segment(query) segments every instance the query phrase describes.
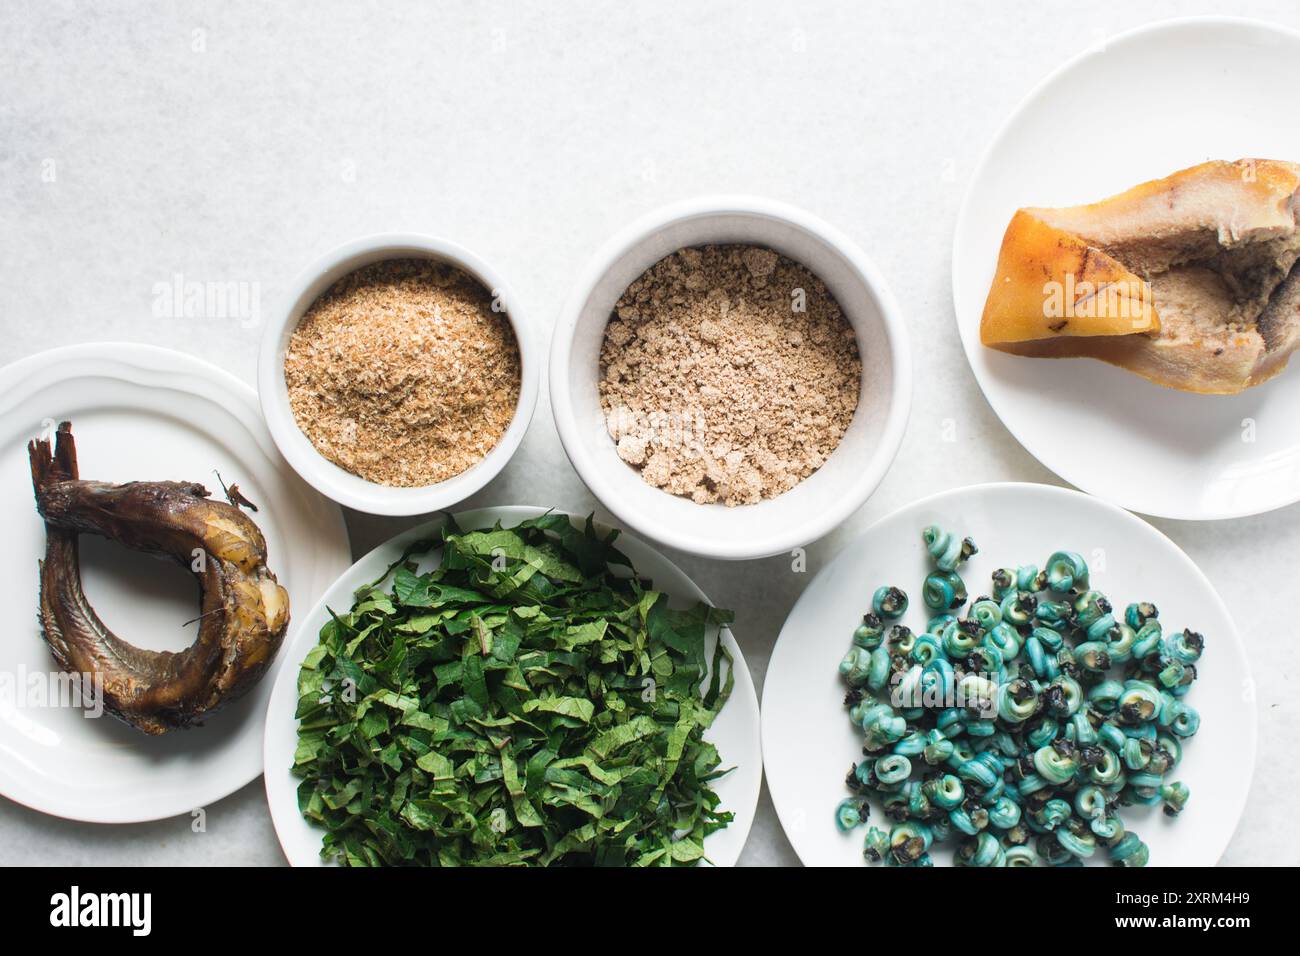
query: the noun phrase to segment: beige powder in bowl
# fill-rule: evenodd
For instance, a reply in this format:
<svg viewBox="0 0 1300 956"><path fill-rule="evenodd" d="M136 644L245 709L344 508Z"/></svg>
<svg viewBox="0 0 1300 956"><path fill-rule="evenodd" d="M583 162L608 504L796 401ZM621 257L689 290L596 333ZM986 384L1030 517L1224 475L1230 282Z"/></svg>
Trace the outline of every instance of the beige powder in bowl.
<svg viewBox="0 0 1300 956"><path fill-rule="evenodd" d="M730 244L683 249L659 261L626 289L607 325L601 351L600 401L619 455L651 485L701 503L750 504L785 493L818 469L839 444L857 408L862 367L854 331L824 284L805 267L767 248Z"/></svg>
<svg viewBox="0 0 1300 956"><path fill-rule="evenodd" d="M375 263L352 272L331 286L305 313L292 335L283 366L290 404L298 426L323 456L354 475L386 486L423 487L454 477L483 459L500 440L511 423L520 394L521 366L518 346L506 314L494 310L493 295L475 278L451 265L428 259L397 259Z"/></svg>

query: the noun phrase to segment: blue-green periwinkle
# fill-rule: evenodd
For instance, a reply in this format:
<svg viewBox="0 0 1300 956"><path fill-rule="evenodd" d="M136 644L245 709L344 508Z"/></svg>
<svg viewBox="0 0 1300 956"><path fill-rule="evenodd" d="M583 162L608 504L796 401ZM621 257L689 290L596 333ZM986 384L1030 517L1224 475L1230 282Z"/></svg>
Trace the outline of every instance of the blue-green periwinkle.
<svg viewBox="0 0 1300 956"><path fill-rule="evenodd" d="M1181 813L1191 797L1188 787L1173 777L1185 740L1198 732L1200 716L1187 699L1205 651L1206 639L1191 628L1165 633L1156 606L1143 600L1125 605L1123 613L1092 583L1088 565L1077 551L1055 550L1042 568L1029 563L992 570L990 590L971 601L963 576L979 566L975 542L933 524L922 531L922 546L931 569L921 584L924 604L934 613L916 633L903 620L909 608L906 593L894 586L878 587L838 669L849 691L844 703L862 739L862 754L845 781L852 794L836 807L836 825L845 832L866 824L870 800L879 801L890 827L865 827L863 859L898 866L931 866L934 846L952 843L955 863L967 866L1075 866L1095 858L1126 866L1145 866L1151 856L1147 845L1124 825L1124 807L1158 806L1171 818Z"/></svg>

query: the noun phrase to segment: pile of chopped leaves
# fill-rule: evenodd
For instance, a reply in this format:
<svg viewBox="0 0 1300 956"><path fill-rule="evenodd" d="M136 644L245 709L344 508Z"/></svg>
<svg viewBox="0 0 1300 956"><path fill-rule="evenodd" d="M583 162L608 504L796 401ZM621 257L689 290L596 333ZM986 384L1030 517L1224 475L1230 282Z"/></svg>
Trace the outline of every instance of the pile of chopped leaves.
<svg viewBox="0 0 1300 956"><path fill-rule="evenodd" d="M689 865L705 859L704 838L732 821L710 784L724 773L718 751L702 737L731 693L731 660L718 640L711 661L706 654L706 634L733 615L701 603L675 610L612 545L617 532L600 537L589 518L581 530L564 515L548 514L513 526L463 532L449 520L439 540L419 541L376 583L359 590L350 613L330 617L299 675L299 741L294 762L301 813L324 830L322 857L352 865ZM441 547L439 566L421 575L416 559Z"/></svg>

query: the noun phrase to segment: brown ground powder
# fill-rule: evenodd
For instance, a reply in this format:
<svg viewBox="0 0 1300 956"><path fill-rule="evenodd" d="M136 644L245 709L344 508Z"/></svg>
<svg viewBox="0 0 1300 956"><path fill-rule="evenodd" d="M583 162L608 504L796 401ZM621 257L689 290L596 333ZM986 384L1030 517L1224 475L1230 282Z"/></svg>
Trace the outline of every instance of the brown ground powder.
<svg viewBox="0 0 1300 956"><path fill-rule="evenodd" d="M750 504L788 491L820 467L842 439L858 404L861 364L855 334L823 283L804 267L766 248L743 245L719 245L684 249L661 260L630 285L617 304L602 342L600 396L608 428L624 461L637 468L647 483L701 503Z"/></svg>
<svg viewBox="0 0 1300 956"><path fill-rule="evenodd" d="M454 267L429 259L389 260L361 268L338 281L311 306L292 335L284 368L292 411L300 428L324 456L353 474L384 485L410 487L430 485L462 473L487 455L508 428L519 398L521 367L517 343L506 315L493 310L493 296L476 279Z"/></svg>

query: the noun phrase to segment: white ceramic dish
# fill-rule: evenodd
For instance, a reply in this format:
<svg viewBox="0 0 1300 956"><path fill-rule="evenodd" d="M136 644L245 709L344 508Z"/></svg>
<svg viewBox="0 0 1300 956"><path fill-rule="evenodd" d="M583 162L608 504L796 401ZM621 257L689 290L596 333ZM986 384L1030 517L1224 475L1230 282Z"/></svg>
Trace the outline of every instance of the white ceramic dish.
<svg viewBox="0 0 1300 956"><path fill-rule="evenodd" d="M415 234L381 234L359 238L327 253L298 275L274 321L264 330L259 357L258 386L263 413L277 446L296 471L318 491L343 505L372 514L408 516L444 510L475 493L497 475L516 451L531 421L538 395L542 354L520 302L492 267L468 250L443 239ZM502 305L513 328L521 359L521 388L514 417L498 444L479 462L461 474L431 486L399 489L374 483L347 472L320 454L299 428L292 413L283 372L284 357L297 322L316 299L340 278L368 264L395 258L428 258L450 263L478 279Z"/></svg>
<svg viewBox="0 0 1300 956"><path fill-rule="evenodd" d="M861 865L863 829L842 835L833 823L836 804L849 794L843 782L848 768L861 759L862 734L848 720L838 665L876 587L887 584L900 586L915 598L903 622L920 632L928 614L920 599L920 583L930 568L920 529L932 523L974 539L981 552L960 569L972 598L989 592L991 572L1001 566L1044 562L1054 549L1076 550L1089 561L1092 583L1122 607L1135 600L1153 600L1167 629L1190 627L1206 635L1206 647L1197 682L1185 700L1201 714L1200 731L1188 741L1175 775L1190 787L1192 797L1180 817L1170 821L1155 807L1121 809L1125 823L1149 845L1151 866L1214 865L1225 850L1245 806L1255 760L1257 729L1250 673L1242 643L1225 606L1205 576L1176 545L1145 522L1116 507L1077 492L1046 485L1006 483L975 486L943 493L906 506L881 520L841 552L807 587L784 625L769 663L762 706L764 756L769 789L786 834L805 865ZM882 826L879 805L873 807L873 822Z"/></svg>
<svg viewBox="0 0 1300 956"><path fill-rule="evenodd" d="M286 664L272 692L265 736L266 789L273 822L282 847L292 866L320 866L321 831L302 818L297 805L297 780L290 771L297 742L297 677L301 662L318 641L319 628L329 620L327 608L351 608L355 589L376 579L400 557L408 543L435 535L442 521L433 521L404 532L367 554L339 578L301 622L291 644L284 649ZM716 745L725 765L736 768L714 784L723 806L736 814L732 824L706 838L705 847L711 861L722 867L736 864L753 821L762 778L758 701L749 671L740 649L729 629L723 628L719 634L733 661L735 681L732 695L705 737ZM651 547L626 534L619 536L617 547L630 559L640 574L651 579L656 588L681 601L708 601L707 597L681 570ZM513 506L476 510L454 516L460 528L489 527L497 521L508 527L546 512L544 508ZM431 567L437 555L421 560L421 568ZM710 635L709 654L719 635Z"/></svg>
<svg viewBox="0 0 1300 956"><path fill-rule="evenodd" d="M587 267L559 317L551 346L550 391L554 418L567 456L588 488L623 524L663 544L703 556L732 560L762 557L785 551L821 537L858 509L876 488L899 450L911 402L911 359L903 316L882 275L848 238L825 223L793 207L758 198L721 196L701 198L666 207L636 222L609 242ZM805 265L825 282L855 329L864 365L858 410L839 447L819 470L790 491L774 499L748 506L700 505L648 485L636 471L620 459L605 424L598 397L599 353L608 316L625 288L655 262L681 248L716 243L749 243L767 246Z"/></svg>
<svg viewBox="0 0 1300 956"><path fill-rule="evenodd" d="M1129 32L1079 56L1046 80L1020 106L994 140L972 178L956 229L953 253L953 285L957 324L973 371L993 409L1026 449L1047 467L1079 488L1137 512L1180 519L1228 518L1263 512L1300 500L1300 367L1237 396L1202 396L1163 388L1121 369L1091 359L1027 359L989 350L979 343L979 323L1004 231L1016 207L1068 205L1099 200L1129 187L1211 159L1265 158L1300 161L1300 124L1278 120L1294 113L1294 91L1300 87L1300 34L1266 24L1224 17L1168 21Z"/></svg>
<svg viewBox="0 0 1300 956"><path fill-rule="evenodd" d="M253 390L229 374L188 355L143 345L93 344L50 350L0 369L0 465L6 545L0 552L0 574L10 625L0 645L0 674L8 686L0 689L0 793L44 813L90 822L121 823L158 819L203 808L253 780L261 771L264 710L284 654L251 692L198 727L151 738L108 716L89 720L80 709L41 703L40 689L49 697L57 670L37 626L38 562L45 553L44 527L34 507L26 443L66 419L72 422L83 477L112 481L182 479L202 482L221 495L215 471L228 483L233 482L261 509L252 516L267 537L270 568L289 592L293 616L310 607L351 558L341 511L301 482L278 454L263 424ZM180 567L87 535L81 537L82 573L88 597L105 622L127 641L155 650L183 650L196 636L197 624L183 625L198 613L192 576Z"/></svg>

